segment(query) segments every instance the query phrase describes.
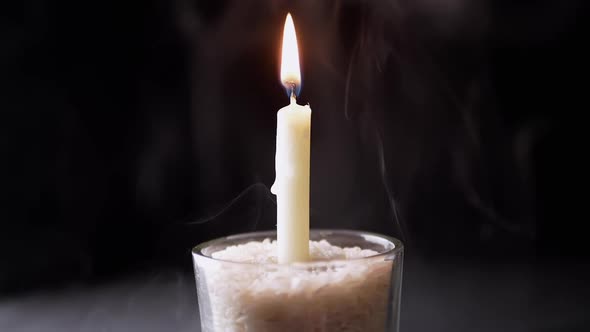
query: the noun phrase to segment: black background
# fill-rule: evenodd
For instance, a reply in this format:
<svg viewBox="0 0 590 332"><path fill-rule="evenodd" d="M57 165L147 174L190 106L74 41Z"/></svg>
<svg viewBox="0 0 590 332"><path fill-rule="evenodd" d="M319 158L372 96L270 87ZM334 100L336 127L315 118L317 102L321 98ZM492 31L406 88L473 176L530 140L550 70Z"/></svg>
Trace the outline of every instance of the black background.
<svg viewBox="0 0 590 332"><path fill-rule="evenodd" d="M298 35L304 82L299 103L310 103L312 110L311 222L313 228L349 228L370 230L399 237L405 242L408 253L403 327L410 331L421 310L442 313L447 305L475 307L471 319L478 322L477 313L507 306L500 295L530 287L514 310L526 312L505 320L512 330L560 331L581 329L587 318L555 315L549 325L529 323L548 316L535 309L538 303L561 303L560 312L577 312L566 304L574 294L587 294L587 240L582 228L586 218L574 210L584 206L578 158L584 153L579 124L585 109L586 36L581 33L588 18L581 1L264 1L150 1L102 2L29 0L7 9L1 24L1 183L3 196L0 214L0 292L6 308L17 308L0 317L14 323L30 309L18 299L49 290L62 295L61 303L68 309L68 287L96 287L148 272L166 271L191 276L190 248L206 239L234 233L274 228L276 217L270 187L273 181L276 111L289 102L279 80L279 48L286 11L293 13ZM471 284L475 293L500 294L494 301L456 300L452 284ZM438 330L473 330L441 314ZM196 310L196 303L188 301L186 311ZM114 321L109 330L121 330Z"/></svg>

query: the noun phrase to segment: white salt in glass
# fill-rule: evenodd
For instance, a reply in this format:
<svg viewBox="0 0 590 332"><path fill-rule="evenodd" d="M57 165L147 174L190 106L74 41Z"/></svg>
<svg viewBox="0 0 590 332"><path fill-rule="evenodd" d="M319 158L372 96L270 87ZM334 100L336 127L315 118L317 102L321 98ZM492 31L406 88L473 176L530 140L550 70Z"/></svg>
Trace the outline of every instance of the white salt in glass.
<svg viewBox="0 0 590 332"><path fill-rule="evenodd" d="M276 240L276 232L260 232L240 234L206 242L192 250L196 279L202 332L236 331L277 332L302 331L360 331L364 332L383 331L398 332L403 260L403 243L397 239L367 232L342 230L310 230L310 241L327 240L331 245L341 247L356 247L375 251L372 256L350 259L323 260L291 264L259 263L264 260L250 257L251 263L216 259L214 254L232 246L241 245L254 241L262 242L266 239ZM269 250L256 255L277 255ZM259 246L268 248L272 246L268 240Z"/></svg>

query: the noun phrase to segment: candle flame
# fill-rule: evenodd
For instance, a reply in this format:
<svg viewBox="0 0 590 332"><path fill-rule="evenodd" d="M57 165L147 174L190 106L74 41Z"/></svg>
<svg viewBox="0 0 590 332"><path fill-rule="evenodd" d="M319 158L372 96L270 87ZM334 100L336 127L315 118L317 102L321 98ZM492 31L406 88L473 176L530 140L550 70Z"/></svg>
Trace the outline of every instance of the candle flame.
<svg viewBox="0 0 590 332"><path fill-rule="evenodd" d="M291 96L298 95L301 83L301 78L300 69L298 48L296 34L293 20L290 13L288 13L286 19L284 27L282 49L281 70L280 75L281 81L287 90L287 93Z"/></svg>

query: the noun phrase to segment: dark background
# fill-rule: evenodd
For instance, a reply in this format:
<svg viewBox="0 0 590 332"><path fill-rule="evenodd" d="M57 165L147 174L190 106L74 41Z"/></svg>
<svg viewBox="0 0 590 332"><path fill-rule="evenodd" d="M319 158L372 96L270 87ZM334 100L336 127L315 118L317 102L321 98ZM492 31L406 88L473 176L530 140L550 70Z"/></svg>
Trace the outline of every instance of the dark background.
<svg viewBox="0 0 590 332"><path fill-rule="evenodd" d="M584 309L588 303L588 248L583 226L587 218L574 212L584 194L578 160L583 153L580 120L585 110L587 37L581 33L589 18L580 1L362 1L358 0L294 1L57 1L29 0L2 11L0 66L1 151L0 272L0 326L5 330L132 330L146 323L144 315L91 314L99 306L110 308L129 299L134 286L144 290L142 303L161 302L135 312L149 312L153 330L187 330L196 324L196 298L191 281L190 248L205 240L234 233L275 228L276 215L273 197L268 190L274 179L276 111L289 102L279 80L279 49L286 11L293 13L298 35L304 82L299 100L312 106L311 225L315 228L353 228L379 232L403 239L407 249L402 328L408 331L435 330L582 331L589 322ZM77 319L95 322L83 329ZM54 308L52 314L41 314L45 306Z"/></svg>

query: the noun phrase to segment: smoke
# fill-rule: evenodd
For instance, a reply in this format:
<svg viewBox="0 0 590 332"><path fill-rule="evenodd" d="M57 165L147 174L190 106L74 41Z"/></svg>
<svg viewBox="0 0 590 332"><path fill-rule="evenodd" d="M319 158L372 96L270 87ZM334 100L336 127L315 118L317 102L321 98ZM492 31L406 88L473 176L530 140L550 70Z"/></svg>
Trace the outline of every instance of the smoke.
<svg viewBox="0 0 590 332"><path fill-rule="evenodd" d="M188 223L193 226L208 224L223 217L255 196L265 198L254 204L273 200L267 189L274 177L273 161L276 111L287 103L278 78L278 55L281 27L287 10L293 14L299 38L303 75L300 103L310 103L312 108L312 227L358 228L384 232L426 246L456 235L475 242L492 226L493 232L533 238L534 232L531 150L542 131L528 119L514 127L497 104L490 45L494 40L495 9L491 2L447 1L255 1L223 1L211 6L180 0L177 4L178 28L191 50L191 139L196 178L192 184L196 188L193 217ZM246 224L258 225L261 217L254 212Z"/></svg>
<svg viewBox="0 0 590 332"><path fill-rule="evenodd" d="M500 230L530 239L534 238L532 165L531 161L533 144L542 134L529 119L517 129L509 128L501 110L497 109L491 73L491 62L486 49L491 41L493 14L487 2L475 4L463 1L443 2L421 1L412 5L392 6L390 11L368 5L363 13L367 17L358 32L357 45L372 45L354 48L347 76L345 117L350 119L350 94L359 94L358 100L371 100L356 108L361 112L374 112L375 131L384 133L384 139L378 134L375 139L380 155L382 182L392 207L392 215L397 215L394 193L405 203L400 209L409 213L401 219L412 219L414 231L418 222L429 224L433 221L420 220L409 201L415 200L417 205L427 204L430 193L420 192L421 178L429 178L432 182L424 185L448 187L442 191L452 195L461 194L464 204L459 201L449 201L449 196L439 199L464 210L474 209L477 216L470 216L472 224L480 224L483 230L490 223ZM404 158L405 166L387 164L387 155ZM445 233L454 233L451 227L462 227L457 223L450 223ZM466 216L461 212L443 217L449 218ZM351 87L352 81L360 81L355 88ZM406 157L416 154L414 162ZM391 132L396 130L403 131L404 135ZM449 169L441 173L437 168ZM403 148L399 141L405 141Z"/></svg>
<svg viewBox="0 0 590 332"><path fill-rule="evenodd" d="M200 218L196 220L189 220L192 218L188 218L187 225L195 225L202 224L217 220L243 200L245 200L248 195L255 195L257 201L255 205L256 207L256 215L252 224L251 230L255 231L262 217L262 209L263 203L260 202L261 197L264 199L268 199L272 204L276 205L276 200L267 186L262 183L256 183L249 186L221 208L216 210L208 216Z"/></svg>

